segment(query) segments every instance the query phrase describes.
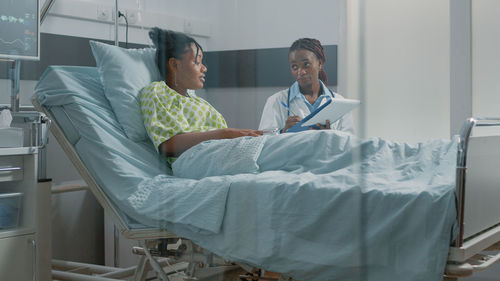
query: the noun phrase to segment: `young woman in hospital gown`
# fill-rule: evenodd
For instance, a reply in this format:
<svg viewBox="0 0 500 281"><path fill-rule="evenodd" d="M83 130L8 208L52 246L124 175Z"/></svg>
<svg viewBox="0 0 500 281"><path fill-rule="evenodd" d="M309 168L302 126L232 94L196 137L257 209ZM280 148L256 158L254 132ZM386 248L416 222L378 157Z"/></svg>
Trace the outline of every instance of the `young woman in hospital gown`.
<svg viewBox="0 0 500 281"><path fill-rule="evenodd" d="M259 127L260 130L265 130L273 128L278 128L282 134L328 100L334 98L344 98L339 94L334 92L327 88L328 83L326 73L323 68L326 59L323 48L319 40L308 38L302 38L295 41L289 49L289 61L291 73L296 81L289 88L276 93L267 99L262 115ZM326 120L324 125L317 124L320 129L334 129L346 132L353 133L353 124L350 112L333 124Z"/></svg>
<svg viewBox="0 0 500 281"><path fill-rule="evenodd" d="M170 164L184 151L197 144L210 139L227 139L245 136L260 136L263 132L256 130L227 128L226 122L221 114L207 102L201 98L196 96L192 90L201 89L205 81L206 66L202 64L203 52L202 47L192 38L182 33L155 28L150 32L150 36L157 49L157 63L161 74L165 80L154 82L141 91L140 102L143 120L149 136L160 153L166 156Z"/></svg>

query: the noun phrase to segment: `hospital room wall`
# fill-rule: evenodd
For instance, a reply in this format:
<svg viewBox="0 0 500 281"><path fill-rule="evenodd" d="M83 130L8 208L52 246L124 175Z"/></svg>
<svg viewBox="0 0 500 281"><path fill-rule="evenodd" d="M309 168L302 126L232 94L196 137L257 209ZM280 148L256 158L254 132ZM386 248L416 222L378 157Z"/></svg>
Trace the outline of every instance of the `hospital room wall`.
<svg viewBox="0 0 500 281"><path fill-rule="evenodd" d="M492 0L471 0L471 9L472 13L471 22L472 50L471 54L472 62L472 76L471 80L472 88L472 114L475 116L490 117L500 117L500 67L500 31L497 26L500 26L500 1ZM500 134L499 128L489 128L480 130L477 135L487 133L491 133Z"/></svg>
<svg viewBox="0 0 500 281"><path fill-rule="evenodd" d="M214 14L217 7L209 1L199 0L182 1L168 0L119 0L119 10L125 12L133 12L135 16L142 14L142 20L130 25L128 37L129 41L135 43L149 45L148 29L152 26L158 26L184 32L188 26L191 32L195 33L194 37L204 46L206 46L206 40L209 35L210 27L208 20L209 15ZM41 27L41 32L65 36L114 41L114 22L111 17L111 13L114 6L115 0L56 0ZM31 80L22 80L20 87L20 106L31 106L30 99L37 81ZM0 79L0 104L10 104L10 82L5 79ZM120 18L120 26L118 30L120 43L126 40L126 30L123 18ZM106 11L109 17L105 20L99 18L98 11ZM41 7L46 0L40 0ZM24 65L21 61L21 70ZM3 62L1 66L7 65ZM41 56L45 56L42 51Z"/></svg>
<svg viewBox="0 0 500 281"><path fill-rule="evenodd" d="M338 61L338 91L346 97L363 99L363 106L354 113L359 134L367 137L376 136L398 141L418 142L434 138L447 138L456 133L464 120L470 116L500 116L498 108L500 96L498 79L499 43L497 15L499 2L494 0L483 1L473 0L450 1L416 0L403 1L391 0L364 1L364 17L349 15L357 1L314 1L304 5L300 2L289 2L284 5L277 1L235 1L221 0L212 20L212 35L207 41L207 49L212 51L274 47L287 47L294 39L305 36L318 38L325 44L337 44L339 48ZM259 121L261 111L267 97L283 87L209 88L205 96L226 117L230 126L250 128L255 128ZM450 32L456 17L463 21L459 8L469 2L472 17L471 42L471 72L465 77L451 77L456 71L452 66L462 68L468 65L456 64L457 58L453 56L460 44L467 43L451 38ZM357 45L363 41L364 77L354 69L358 64L359 52ZM453 80L471 80L472 92L455 90L465 82ZM360 22L364 24L363 39L353 30ZM364 91L362 98L357 90L362 78ZM461 100L463 104L457 105L456 100ZM295 16L299 9L301 17Z"/></svg>
<svg viewBox="0 0 500 281"><path fill-rule="evenodd" d="M367 137L376 136L398 141L416 142L434 138L449 138L450 94L450 76L449 72L450 54L450 30L449 1L419 0L404 1L392 0L382 0L368 1L348 1L348 41L347 45L348 55L347 91L362 100L362 105L357 115L360 134Z"/></svg>
<svg viewBox="0 0 500 281"><path fill-rule="evenodd" d="M345 18L345 0L325 1L317 0L305 1L268 1L220 0L216 10L212 17L212 32L207 41L207 50L212 51L237 50L256 50L266 48L288 48L294 40L304 37L310 37L319 39L323 45L337 45L340 50L343 42ZM281 85L262 87L257 85L256 87L222 87L208 88L202 95L219 110L226 119L230 127L245 128L258 128L262 111L267 98L278 91L286 88L288 85ZM339 57L337 70L339 85L343 81L343 70L345 61ZM289 75L290 69L286 66L278 70ZM343 86L332 85L334 90ZM264 69L257 69L254 71L267 71ZM290 81L294 81L291 74Z"/></svg>
<svg viewBox="0 0 500 281"><path fill-rule="evenodd" d="M193 34L202 45L206 45L205 40L210 34L210 24L207 20L208 15L212 14L215 7L211 1L195 0L186 1L164 0L118 0L119 11L128 15L129 26L128 33L129 42L150 45L148 33L149 28L155 26ZM82 0L57 0L54 4L41 28L42 32L114 41L114 19L112 16L115 0L96 0L92 1ZM124 18L120 16L118 33L120 42L126 41L126 31Z"/></svg>
<svg viewBox="0 0 500 281"><path fill-rule="evenodd" d="M319 39L325 45L337 45L340 53L342 51L345 34L345 0L324 1L312 0L305 5L303 1L242 1L223 0L213 1L174 1L150 0L146 1L120 0L120 10L141 12L144 26L132 26L129 30L129 41L136 43L150 44L146 33L148 26L157 25L185 32L188 25L192 23L196 39L209 51L240 50L255 50L265 48L288 48L293 41L301 37L313 37ZM42 32L107 40L114 40L114 29L110 22L96 21L96 8L110 9L115 1L107 0L91 5L92 1L58 0L54 6L42 27ZM211 88L204 92L200 91L201 96L206 97L226 117L230 126L244 128L256 128L260 120L261 112L267 97L288 85L280 85L273 87L233 87ZM345 56L338 56L338 85L331 85L334 90L338 89L345 96L349 96L342 90L345 72ZM27 81L20 86L28 93L32 92L35 82L31 83ZM122 25L119 29L120 40L125 39L125 29ZM202 22L209 26L209 32L196 27ZM22 95L22 103L29 104L29 95ZM160 12L164 15L162 21L156 17ZM285 67L281 71L289 74L289 69ZM149 18L155 18L157 22L148 21Z"/></svg>
<svg viewBox="0 0 500 281"><path fill-rule="evenodd" d="M448 1L382 1L367 1L366 32L366 63L367 69L365 113L366 121L362 123L366 128L365 136L375 135L398 140L418 141L433 137L448 137L449 125L449 81L449 28ZM146 1L120 0L120 8L140 10L145 14L154 10L177 16L181 19L191 19L210 23L210 37L197 36L198 40L210 51L245 49L255 49L267 47L287 47L295 39L301 36L317 37L325 44L339 44L339 92L348 97L355 97L346 88L346 58L348 53L353 53L356 48L352 46L344 47L345 41L345 1L313 1L306 5L298 6L299 1L243 1L220 0L216 1L190 1L189 5L182 1L150 0ZM477 42L489 42L474 46L474 91L473 110L475 115L496 115L494 105L499 104L493 91L497 88L491 54L496 47L485 39L489 36L494 39L487 30L495 27L487 15L496 10L487 8L483 12L480 8L498 5L494 0L472 2L479 16L473 18L474 26L483 25L482 32L473 32ZM208 89L206 97L238 127L256 127L266 97L283 87L264 88L230 88ZM42 27L43 32L113 40L113 25L51 14ZM145 30L131 27L129 39L135 43L146 43ZM22 104L29 104L29 96L36 81L23 81L22 87ZM298 9L305 14L306 22L291 16ZM63 3L75 2L70 0L59 0L53 9L65 9ZM115 1L107 0L94 5L112 6ZM7 80L1 80L0 89L8 91ZM125 38L125 29L120 27L120 39ZM253 105L239 110L238 104ZM357 80L355 75L350 75L355 84ZM351 5L357 1L346 1ZM352 28L352 20L347 28ZM177 26L182 32L183 26ZM421 108L427 109L424 114Z"/></svg>
<svg viewBox="0 0 500 281"><path fill-rule="evenodd" d="M273 1L259 0L255 1L233 0L218 0L217 8L211 19L212 27L211 35L207 41L207 50L212 51L237 50L256 50L266 48L288 48L297 38L310 37L319 39L323 45L337 45L339 50L343 48L345 33L345 0L323 1L319 0L303 1ZM221 112L230 126L240 128L257 128L266 99L277 91L287 88L287 85L280 85L265 87L258 86L252 87L210 87L202 95ZM343 95L342 82L344 78L345 61L342 57L338 57L338 77L339 85L330 85L335 90L339 90ZM289 75L290 81L294 81L287 66L286 66L277 70ZM265 69L258 69L255 71L265 71ZM283 56L288 55L284 51Z"/></svg>
<svg viewBox="0 0 500 281"><path fill-rule="evenodd" d="M362 108L357 112L359 132L366 136L380 136L388 139L413 142L434 138L447 138L458 132L465 118L472 116L484 116L495 117L500 116L498 91L500 87L498 80L500 57L498 51L500 44L498 27L499 21L498 16L500 3L494 0L422 1L374 0L358 1L348 1L347 12L347 92L363 100ZM492 129L475 131L491 133Z"/></svg>

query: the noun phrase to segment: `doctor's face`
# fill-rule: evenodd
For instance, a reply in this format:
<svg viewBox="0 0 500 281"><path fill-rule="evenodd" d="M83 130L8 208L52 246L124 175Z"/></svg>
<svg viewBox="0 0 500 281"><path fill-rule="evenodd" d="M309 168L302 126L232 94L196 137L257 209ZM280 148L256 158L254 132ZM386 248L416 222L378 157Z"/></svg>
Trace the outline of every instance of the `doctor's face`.
<svg viewBox="0 0 500 281"><path fill-rule="evenodd" d="M205 74L207 69L202 63L203 54L201 50L196 48L196 44L191 44L190 48L186 53L182 55L182 58L179 62L177 70L176 78L178 86L179 86L185 89L192 89L194 90L203 88L205 80Z"/></svg>
<svg viewBox="0 0 500 281"><path fill-rule="evenodd" d="M310 51L302 49L301 49L290 52L289 57L290 69L293 77L294 77L301 87L309 87L318 82L319 76L319 72L321 69L322 65L314 53Z"/></svg>

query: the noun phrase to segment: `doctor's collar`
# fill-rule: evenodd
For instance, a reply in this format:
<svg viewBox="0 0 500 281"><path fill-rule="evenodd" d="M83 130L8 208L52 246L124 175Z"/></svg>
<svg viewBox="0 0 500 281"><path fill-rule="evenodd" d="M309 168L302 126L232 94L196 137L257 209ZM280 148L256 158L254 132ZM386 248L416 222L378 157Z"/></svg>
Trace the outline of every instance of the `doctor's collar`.
<svg viewBox="0 0 500 281"><path fill-rule="evenodd" d="M300 97L300 95L304 95L300 92L300 88L298 83L296 80L290 87L290 94L289 99L290 101L297 97ZM321 86L322 92L322 94L318 96L326 95L331 97L332 99L334 96L334 95L332 91L328 88L326 86L320 79L319 81Z"/></svg>

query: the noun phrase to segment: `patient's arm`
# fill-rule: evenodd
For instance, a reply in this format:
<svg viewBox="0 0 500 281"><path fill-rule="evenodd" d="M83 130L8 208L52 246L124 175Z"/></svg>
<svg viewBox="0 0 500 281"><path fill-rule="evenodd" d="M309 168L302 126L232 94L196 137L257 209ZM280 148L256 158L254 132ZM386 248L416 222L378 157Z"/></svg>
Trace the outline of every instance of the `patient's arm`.
<svg viewBox="0 0 500 281"><path fill-rule="evenodd" d="M176 157L180 156L183 152L195 145L207 140L216 139L228 139L240 137L245 136L252 136L254 137L262 135L262 131L248 129L244 129L224 128L226 129L215 130L204 132L194 132L178 134L172 137L166 141L160 144L158 148L160 153L168 157Z"/></svg>

